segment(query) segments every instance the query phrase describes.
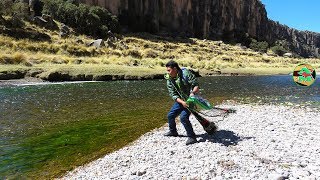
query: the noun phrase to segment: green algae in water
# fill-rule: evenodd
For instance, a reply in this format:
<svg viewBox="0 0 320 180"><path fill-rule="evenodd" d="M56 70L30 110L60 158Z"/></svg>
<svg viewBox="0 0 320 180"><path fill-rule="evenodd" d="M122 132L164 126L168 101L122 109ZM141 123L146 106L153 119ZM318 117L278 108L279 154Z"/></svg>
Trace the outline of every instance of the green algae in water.
<svg viewBox="0 0 320 180"><path fill-rule="evenodd" d="M2 111L1 121L2 127L7 129L6 132L1 132L1 138L7 138L0 142L1 155L0 170L0 177L9 178L21 178L25 177L34 178L54 178L79 165L83 164L122 147L136 139L143 134L155 128L163 125L166 121L166 112L170 105L170 99L166 94L164 81L153 81L153 87L159 87L155 90L147 87L142 88L145 82L141 81L127 82L126 81L115 82L63 85L54 85L22 87L16 87L1 89L1 96L8 101L5 106L1 106ZM157 103L166 98L168 103L162 103L161 107L154 109ZM159 89L165 92L159 96L154 98L153 94L159 94Z"/></svg>

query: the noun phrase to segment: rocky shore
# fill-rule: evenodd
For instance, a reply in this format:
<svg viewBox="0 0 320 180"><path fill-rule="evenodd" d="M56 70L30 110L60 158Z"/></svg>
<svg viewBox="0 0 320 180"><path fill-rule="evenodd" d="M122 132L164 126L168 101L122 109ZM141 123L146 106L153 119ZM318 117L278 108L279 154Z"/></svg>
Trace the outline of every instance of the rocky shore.
<svg viewBox="0 0 320 180"><path fill-rule="evenodd" d="M11 70L0 70L0 81L5 82L7 80L11 80L8 83L11 81L46 81L51 82L74 81L103 81L126 80L142 80L163 79L164 77L165 69L157 70L152 70L149 72L138 74L140 73L132 72L111 73L109 72L85 72L80 68L76 71L68 69L67 70L66 66L64 70L46 70L39 68L27 68ZM219 71L203 70L193 70L194 74L198 77L213 76L242 76L265 75L285 75L290 74L280 70L279 72L270 70L264 73L259 74L258 72L250 72L250 70L240 71L235 70L227 71L229 70L224 71L218 70ZM121 71L120 67L118 71Z"/></svg>
<svg viewBox="0 0 320 180"><path fill-rule="evenodd" d="M178 131L181 137L164 137L163 133L167 132L167 126L152 131L142 136L132 144L92 162L67 173L62 179L272 179L276 180L285 179L317 179L320 175L320 141L320 113L315 109L273 105L256 105L234 104L229 103L222 106L235 108L237 112L226 117L210 118L218 123L219 129L215 135L210 136L206 134L199 123L192 116L191 120L196 133L199 143L187 146L185 144L186 139L183 127L178 122Z"/></svg>
<svg viewBox="0 0 320 180"><path fill-rule="evenodd" d="M21 79L28 78L26 79L34 78L32 79L37 78L40 80L48 81L52 82L63 81L101 81L122 80L135 80L156 79L163 79L163 73L151 74L139 76L134 75L116 74L98 74L100 75L92 74L83 74L79 73L77 74L73 74L68 72L58 71L47 72L45 73L41 70L36 71L32 70L17 70L15 71L6 71L0 72L0 80L6 80Z"/></svg>

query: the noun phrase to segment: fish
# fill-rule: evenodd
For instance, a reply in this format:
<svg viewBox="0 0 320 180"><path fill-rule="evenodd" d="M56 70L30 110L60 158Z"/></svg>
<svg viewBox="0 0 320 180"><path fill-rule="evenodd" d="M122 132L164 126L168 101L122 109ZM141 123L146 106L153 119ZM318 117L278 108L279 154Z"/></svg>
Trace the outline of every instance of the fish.
<svg viewBox="0 0 320 180"><path fill-rule="evenodd" d="M307 77L311 76L312 78L312 74L309 74L305 72L304 73L303 71L302 76L306 78Z"/></svg>

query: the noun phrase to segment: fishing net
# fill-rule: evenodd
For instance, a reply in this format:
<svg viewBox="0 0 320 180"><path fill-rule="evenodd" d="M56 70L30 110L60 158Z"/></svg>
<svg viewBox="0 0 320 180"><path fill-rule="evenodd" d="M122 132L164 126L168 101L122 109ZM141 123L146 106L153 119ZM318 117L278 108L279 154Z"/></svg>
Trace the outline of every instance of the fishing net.
<svg viewBox="0 0 320 180"><path fill-rule="evenodd" d="M197 96L192 96L188 98L186 102L193 111L195 111L200 114L209 117L224 117L231 113L235 113L236 111L235 109L229 108L221 108L212 106L209 101L205 99L200 96L196 95Z"/></svg>

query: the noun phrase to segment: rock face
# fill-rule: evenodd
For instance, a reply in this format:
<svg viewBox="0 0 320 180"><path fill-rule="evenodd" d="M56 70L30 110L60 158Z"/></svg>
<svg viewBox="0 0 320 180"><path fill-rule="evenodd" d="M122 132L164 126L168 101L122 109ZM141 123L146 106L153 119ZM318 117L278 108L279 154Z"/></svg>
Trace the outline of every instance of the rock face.
<svg viewBox="0 0 320 180"><path fill-rule="evenodd" d="M114 14L118 16L122 25L126 25L131 31L145 31L153 33L165 32L175 35L202 38L230 40L235 40L240 41L249 36L261 41L263 40L267 41L271 44L278 40L286 40L289 44L292 51L304 57L311 56L320 56L320 34L318 33L296 30L268 19L264 5L258 0L167 0L79 0L84 3L92 5L98 5L106 8Z"/></svg>

